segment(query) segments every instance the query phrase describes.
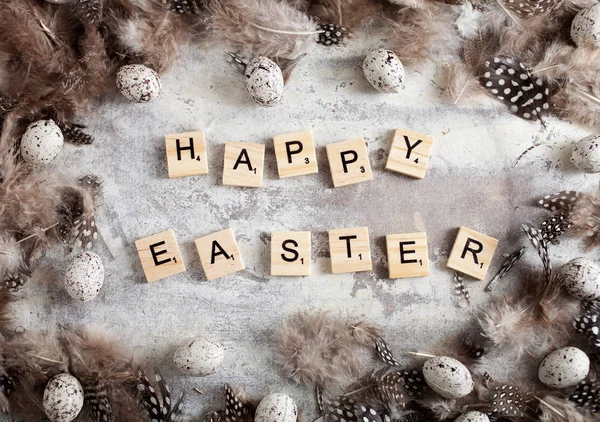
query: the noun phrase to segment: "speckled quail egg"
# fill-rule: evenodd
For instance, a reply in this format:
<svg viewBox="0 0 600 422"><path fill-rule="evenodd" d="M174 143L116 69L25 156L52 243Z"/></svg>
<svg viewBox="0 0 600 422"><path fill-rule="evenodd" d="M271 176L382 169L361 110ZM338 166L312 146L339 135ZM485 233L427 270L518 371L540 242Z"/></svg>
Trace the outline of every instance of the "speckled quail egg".
<svg viewBox="0 0 600 422"><path fill-rule="evenodd" d="M224 355L224 349L222 345L210 339L203 337L197 337L187 341L178 348L174 355L174 364L183 372L198 376L205 376L213 374L219 368L223 361Z"/></svg>
<svg viewBox="0 0 600 422"><path fill-rule="evenodd" d="M385 49L380 49L369 52L366 56L363 63L363 71L367 80L378 91L384 93L398 93L404 84L405 73L404 68L400 60L393 51Z"/></svg>
<svg viewBox="0 0 600 422"><path fill-rule="evenodd" d="M128 99L139 103L143 103L155 101L161 93L162 85L159 75L152 69L140 64L122 66L118 71L116 77L116 81L117 87L122 94Z"/></svg>
<svg viewBox="0 0 600 422"><path fill-rule="evenodd" d="M473 389L474 384L470 373L466 366L454 358L441 356L427 360L423 366L423 376L428 386L434 391L441 396L448 399L454 399L463 397L469 394Z"/></svg>
<svg viewBox="0 0 600 422"><path fill-rule="evenodd" d="M600 135L591 135L580 140L574 147L570 160L573 165L586 173L596 173L600 172Z"/></svg>
<svg viewBox="0 0 600 422"><path fill-rule="evenodd" d="M281 393L274 393L263 398L257 407L255 415L255 422L296 422L298 415L297 406L293 399L286 395Z"/></svg>
<svg viewBox="0 0 600 422"><path fill-rule="evenodd" d="M463 414L454 421L456 422L489 422L489 419L487 415L483 413L476 411L471 411Z"/></svg>
<svg viewBox="0 0 600 422"><path fill-rule="evenodd" d="M104 280L104 267L101 258L93 252L86 251L76 255L67 268L64 279L65 281L65 288L68 294L74 299L81 301L89 301L96 297L102 287Z"/></svg>
<svg viewBox="0 0 600 422"><path fill-rule="evenodd" d="M540 381L544 384L550 387L559 389L572 387L578 384L586 378L589 372L590 361L587 355L580 349L573 347L565 347L556 350L545 357L538 369L538 376Z"/></svg>
<svg viewBox="0 0 600 422"><path fill-rule="evenodd" d="M23 135L21 141L20 150L21 156L25 162L35 165L45 164L54 160L62 148L64 143L64 137L62 132L56 123L51 120L40 120L30 124Z"/></svg>
<svg viewBox="0 0 600 422"><path fill-rule="evenodd" d="M579 46L587 46L596 47L600 46L600 4L597 3L589 7L583 9L579 11L572 21L570 34L573 41Z"/></svg>
<svg viewBox="0 0 600 422"><path fill-rule="evenodd" d="M560 273L563 279L563 285L566 291L573 296L579 299L584 300L596 299L600 298L600 266L590 259L579 257L571 260L560 268Z"/></svg>
<svg viewBox="0 0 600 422"><path fill-rule="evenodd" d="M284 85L284 81L281 69L275 62L268 58L260 56L250 61L245 70L245 85L248 92L255 102L263 106L270 107L280 103L282 99Z"/></svg>
<svg viewBox="0 0 600 422"><path fill-rule="evenodd" d="M51 422L69 422L75 419L82 409L84 402L84 395L82 386L76 378L64 372L53 377L46 385L43 396L43 406L45 414Z"/></svg>

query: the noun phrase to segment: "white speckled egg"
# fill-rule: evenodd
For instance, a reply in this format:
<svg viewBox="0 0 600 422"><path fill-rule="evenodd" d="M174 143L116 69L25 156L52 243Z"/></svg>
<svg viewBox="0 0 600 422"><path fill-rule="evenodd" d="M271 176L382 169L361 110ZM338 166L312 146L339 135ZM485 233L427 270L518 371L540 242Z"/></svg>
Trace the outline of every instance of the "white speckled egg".
<svg viewBox="0 0 600 422"><path fill-rule="evenodd" d="M538 370L538 376L540 381L544 384L550 387L559 389L572 387L578 384L588 376L590 364L590 361L587 355L580 349L573 347L565 347L556 350L548 355L542 362Z"/></svg>
<svg viewBox="0 0 600 422"><path fill-rule="evenodd" d="M281 102L283 93L284 81L280 67L274 62L268 58L263 56L253 59L247 66L245 72L245 85L248 92L255 102L263 106L270 107L275 105Z"/></svg>
<svg viewBox="0 0 600 422"><path fill-rule="evenodd" d="M20 149L21 157L28 163L35 165L45 164L54 160L62 148L64 143L64 137L61 130L55 122L51 120L40 120L30 124L23 135L21 141Z"/></svg>
<svg viewBox="0 0 600 422"><path fill-rule="evenodd" d="M202 337L196 337L186 342L179 347L174 354L174 363L181 371L198 376L205 376L213 374L221 365L224 357L224 349L222 345L212 340Z"/></svg>
<svg viewBox="0 0 600 422"><path fill-rule="evenodd" d="M593 261L586 258L580 257L571 260L560 268L560 273L563 279L563 285L566 291L573 296L579 299L584 300L596 299L600 298L600 266Z"/></svg>
<svg viewBox="0 0 600 422"><path fill-rule="evenodd" d="M263 398L257 407L255 415L255 422L296 422L298 415L297 406L293 399L286 395L281 393L274 393Z"/></svg>
<svg viewBox="0 0 600 422"><path fill-rule="evenodd" d="M449 357L442 356L429 359L424 363L422 372L425 380L429 387L442 397L449 399L454 399L463 397L469 394L473 389L474 384L470 373L466 366L457 360Z"/></svg>
<svg viewBox="0 0 600 422"><path fill-rule="evenodd" d="M43 396L43 407L46 415L51 422L69 422L73 420L77 417L83 406L84 402L84 395L82 386L76 378L64 372L53 377L46 385Z"/></svg>
<svg viewBox="0 0 600 422"><path fill-rule="evenodd" d="M384 93L398 93L403 86L405 74L403 65L399 59L393 51L385 49L378 49L368 53L363 62L363 71L367 80L378 91Z"/></svg>
<svg viewBox="0 0 600 422"><path fill-rule="evenodd" d="M596 3L590 7L580 10L572 21L570 34L573 41L579 46L589 46L596 47L600 46L600 4Z"/></svg>
<svg viewBox="0 0 600 422"><path fill-rule="evenodd" d="M456 422L489 422L489 419L487 415L483 413L476 411L471 411L463 414L454 421Z"/></svg>
<svg viewBox="0 0 600 422"><path fill-rule="evenodd" d="M162 85L159 75L152 69L139 64L122 66L118 71L116 77L116 81L119 91L128 99L139 103L143 103L155 101L161 93Z"/></svg>
<svg viewBox="0 0 600 422"><path fill-rule="evenodd" d="M600 135L591 135L580 140L574 147L570 160L573 165L586 173L596 173L600 172Z"/></svg>
<svg viewBox="0 0 600 422"><path fill-rule="evenodd" d="M78 254L68 266L65 275L65 288L68 294L74 299L81 301L90 301L99 293L104 281L104 267L100 257L93 252L86 251Z"/></svg>

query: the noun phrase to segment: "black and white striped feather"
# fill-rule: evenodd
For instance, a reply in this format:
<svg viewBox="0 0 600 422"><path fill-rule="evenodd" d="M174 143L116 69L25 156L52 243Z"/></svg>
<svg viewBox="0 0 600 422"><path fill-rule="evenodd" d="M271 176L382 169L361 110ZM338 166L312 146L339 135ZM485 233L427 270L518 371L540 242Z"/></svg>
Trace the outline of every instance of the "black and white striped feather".
<svg viewBox="0 0 600 422"><path fill-rule="evenodd" d="M523 247L522 248L514 252L508 256L504 262L499 270L494 277L486 287L485 291L492 291L493 289L504 276L518 263L524 254L526 249L527 248Z"/></svg>
<svg viewBox="0 0 600 422"><path fill-rule="evenodd" d="M552 268L548 252L546 240L542 236L541 232L535 228L527 224L523 224L522 227L523 230L526 234L535 248L539 256L542 261L544 268L544 272L546 281L550 281L552 274Z"/></svg>

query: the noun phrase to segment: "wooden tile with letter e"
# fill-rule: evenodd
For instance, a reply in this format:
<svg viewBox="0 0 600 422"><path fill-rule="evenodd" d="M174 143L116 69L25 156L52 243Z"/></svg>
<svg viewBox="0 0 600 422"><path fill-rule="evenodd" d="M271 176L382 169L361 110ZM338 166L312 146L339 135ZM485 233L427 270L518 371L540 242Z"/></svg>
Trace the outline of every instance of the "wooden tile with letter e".
<svg viewBox="0 0 600 422"><path fill-rule="evenodd" d="M373 179L365 141L361 138L339 142L327 145L326 149L332 176L334 187L340 187L371 180Z"/></svg>
<svg viewBox="0 0 600 422"><path fill-rule="evenodd" d="M195 242L202 265L208 280L212 280L245 269L244 263L232 230L231 228L196 239Z"/></svg>
<svg viewBox="0 0 600 422"><path fill-rule="evenodd" d="M427 168L433 143L433 137L417 133L409 130L398 128L395 133L390 153L385 168L388 170L421 179L424 178Z"/></svg>
<svg viewBox="0 0 600 422"><path fill-rule="evenodd" d="M203 132L195 131L197 132L190 132L166 135L165 137L168 172L169 178L208 174L208 166L205 141Z"/></svg>
<svg viewBox="0 0 600 422"><path fill-rule="evenodd" d="M429 275L429 265L428 254L427 237L425 232L415 233L393 234L386 236L387 252L389 272L389 278L399 278L420 277Z"/></svg>
<svg viewBox="0 0 600 422"><path fill-rule="evenodd" d="M173 230L170 229L163 232L136 241L135 244L147 281L151 282L159 280L178 273L185 272L185 267L177 243Z"/></svg>
<svg viewBox="0 0 600 422"><path fill-rule="evenodd" d="M311 252L311 233L306 231L299 232L289 231L287 232L274 232L271 236L271 275L276 276L306 276L310 275Z"/></svg>
<svg viewBox="0 0 600 422"><path fill-rule="evenodd" d="M305 131L278 135L273 138L279 177L282 178L318 173L318 168L316 159L315 148L312 136L311 131Z"/></svg>
<svg viewBox="0 0 600 422"><path fill-rule="evenodd" d="M488 270L498 243L499 242L495 239L465 227L460 227L458 234L448 260L447 266L450 268L480 280L485 279Z"/></svg>
<svg viewBox="0 0 600 422"><path fill-rule="evenodd" d="M225 146L223 177L223 184L231 186L254 187L262 187L263 181L264 158L265 152L265 145L241 142L228 142Z"/></svg>
<svg viewBox="0 0 600 422"><path fill-rule="evenodd" d="M332 273L343 273L364 271L368 271L372 270L372 266L368 227L360 227L356 228L338 229L329 231L329 239Z"/></svg>

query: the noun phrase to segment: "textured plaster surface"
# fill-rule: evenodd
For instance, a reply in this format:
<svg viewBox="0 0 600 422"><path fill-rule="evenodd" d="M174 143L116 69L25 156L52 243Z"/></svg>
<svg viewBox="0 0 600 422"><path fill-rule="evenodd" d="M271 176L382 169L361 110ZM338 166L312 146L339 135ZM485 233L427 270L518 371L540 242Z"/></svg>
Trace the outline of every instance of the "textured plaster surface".
<svg viewBox="0 0 600 422"><path fill-rule="evenodd" d="M297 311L325 309L357 319L364 317L382 326L392 350L402 362L408 350L424 350L467 323L474 308L457 308L451 271L444 267L459 225L468 226L500 240L491 271L498 270L503 256L528 243L520 232L521 222L539 223L547 214L531 205L533 199L566 188L597 191L597 176L581 174L568 161L574 142L589 133L576 125L549 117L546 128L509 115L503 106L491 98L465 99L454 105L442 96L442 62L420 71L407 70L405 89L398 95L377 94L362 75L362 59L368 50L386 45L378 39L358 39L345 49L314 48L299 65L285 89L283 104L272 108L257 107L245 92L242 76L228 65L220 51L207 52L191 49L163 78L164 95L152 104L130 104L117 93L108 94L84 121L97 142L87 147L64 146L56 165L74 176L91 172L104 178L104 195L97 217L101 240L96 248L106 268L105 284L95 301L80 304L69 298L59 282L70 257L50 256L25 291L27 298L16 306L20 325L27 330L42 327L50 321L68 324L98 324L115 333L136 357L148 361L160 370L176 392L187 392L186 415L190 420L223 404L222 385L227 382L243 387L248 396L256 398L277 390L294 396L308 421L316 416L312 390L294 385L279 373L270 337L285 319ZM427 278L388 280L384 235L416 231L427 231L432 274ZM135 240L170 228L175 231L188 271L151 284L146 283L134 245ZM327 229L369 226L374 267L371 272L331 275L328 254ZM229 141L261 142L267 145L264 187L259 190L221 186L224 143ZM271 231L302 230L312 231L313 251L312 275L304 278L269 277ZM395 128L402 127L434 136L433 152L426 177L421 181L383 170ZM326 159L325 144L363 136L367 142L375 180L334 190ZM195 238L230 227L235 231L247 270L207 283L193 242ZM194 130L206 132L210 175L168 180L163 135ZM278 180L272 136L311 128L317 147L319 174ZM178 375L171 360L174 351L183 340L202 334L220 340L226 348L224 364L214 376L199 378ZM519 267L493 294L484 293L485 282L467 281L475 304L481 304L508 293L508 286L521 272L542 266L530 247ZM550 251L556 266L584 252L577 239L567 239ZM194 386L205 392L202 396L193 391Z"/></svg>

